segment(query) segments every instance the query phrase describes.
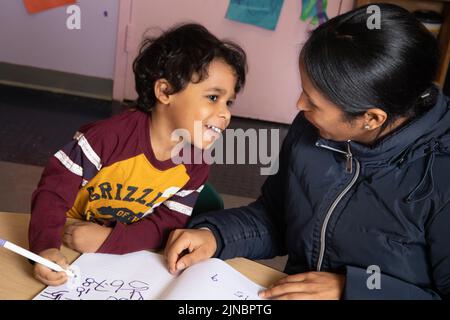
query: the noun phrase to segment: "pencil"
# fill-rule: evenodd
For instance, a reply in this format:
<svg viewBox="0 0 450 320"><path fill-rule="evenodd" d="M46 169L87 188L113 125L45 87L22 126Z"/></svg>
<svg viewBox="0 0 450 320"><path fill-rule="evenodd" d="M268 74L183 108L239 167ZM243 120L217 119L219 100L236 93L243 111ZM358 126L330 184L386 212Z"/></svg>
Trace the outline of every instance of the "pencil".
<svg viewBox="0 0 450 320"><path fill-rule="evenodd" d="M69 277L73 277L75 275L69 270L67 270L63 268L59 265L51 261L31 252L8 241L4 240L0 238L0 247L3 247L18 254L38 263L39 263L55 271L60 272L65 272Z"/></svg>

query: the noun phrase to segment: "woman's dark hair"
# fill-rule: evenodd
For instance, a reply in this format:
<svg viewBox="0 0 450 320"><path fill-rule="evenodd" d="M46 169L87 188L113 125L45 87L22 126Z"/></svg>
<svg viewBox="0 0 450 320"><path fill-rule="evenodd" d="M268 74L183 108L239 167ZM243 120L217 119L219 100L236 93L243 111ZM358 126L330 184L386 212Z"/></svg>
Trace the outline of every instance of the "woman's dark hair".
<svg viewBox="0 0 450 320"><path fill-rule="evenodd" d="M204 27L197 24L183 24L174 27L163 33L158 37L144 40L138 55L133 64L135 79L136 90L138 94L137 108L148 113L156 105L157 99L154 93L154 84L159 79L165 79L170 83L170 88L167 94L174 94L183 90L190 81L200 82L208 77L207 71L210 63L215 59L221 59L234 70L237 79L234 92L238 93L244 85L247 68L246 55L243 49L238 45L230 41L219 40Z"/></svg>
<svg viewBox="0 0 450 320"><path fill-rule="evenodd" d="M372 13L367 12L368 5L331 19L313 31L300 53L300 63L304 68L316 89L332 102L341 108L349 121L365 113L367 109L374 107L381 108L388 116L385 127L397 118L403 116L413 117L422 113L435 104L438 91L433 84L439 61L439 53L437 41L429 31L408 11L398 6L387 4L376 4L380 10L380 29L370 29L367 22Z"/></svg>

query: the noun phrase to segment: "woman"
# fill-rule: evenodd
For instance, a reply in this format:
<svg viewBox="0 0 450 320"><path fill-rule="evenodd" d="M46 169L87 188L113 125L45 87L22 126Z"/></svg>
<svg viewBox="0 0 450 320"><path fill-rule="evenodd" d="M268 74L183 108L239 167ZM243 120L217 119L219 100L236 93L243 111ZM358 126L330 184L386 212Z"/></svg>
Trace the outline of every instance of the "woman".
<svg viewBox="0 0 450 320"><path fill-rule="evenodd" d="M369 29L366 22L369 16L363 7L331 19L313 32L300 53L299 64L303 90L297 105L300 112L294 121L280 153L280 171L268 178L262 188L262 195L257 201L247 206L194 217L189 226L201 230L176 230L169 238L165 253L170 272L182 269L200 260L214 256L223 259L241 256L253 259L263 259L285 254L289 255L285 271L289 275L261 294L264 298L294 299L403 299L445 298L450 296L450 199L450 102L432 83L438 64L438 52L436 40L409 12L397 6L381 4L381 29ZM187 248L190 254L180 255Z"/></svg>

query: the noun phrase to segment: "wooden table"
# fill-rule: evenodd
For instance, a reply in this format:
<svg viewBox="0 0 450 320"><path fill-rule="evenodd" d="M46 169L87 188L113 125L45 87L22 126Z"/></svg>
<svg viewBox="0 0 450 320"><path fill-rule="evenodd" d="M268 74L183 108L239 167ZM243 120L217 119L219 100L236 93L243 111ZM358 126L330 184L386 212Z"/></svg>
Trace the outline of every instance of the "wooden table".
<svg viewBox="0 0 450 320"><path fill-rule="evenodd" d="M32 273L32 266L27 259L12 252L4 248L0 248L0 299L15 299L27 300L32 298L45 288L45 285L33 278ZM28 248L28 227L30 216L29 214L8 213L0 212L0 237L24 248ZM285 276L285 274L276 270L250 260L243 258L235 258L226 261L234 268L255 282L263 286L268 286L275 281ZM79 253L63 246L62 251L71 264L79 255Z"/></svg>

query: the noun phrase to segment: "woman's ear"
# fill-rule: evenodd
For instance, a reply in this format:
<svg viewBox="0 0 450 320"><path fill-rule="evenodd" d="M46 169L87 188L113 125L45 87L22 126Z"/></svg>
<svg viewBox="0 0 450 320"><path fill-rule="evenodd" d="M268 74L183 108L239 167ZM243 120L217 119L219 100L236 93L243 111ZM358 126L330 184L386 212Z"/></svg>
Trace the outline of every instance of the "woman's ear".
<svg viewBox="0 0 450 320"><path fill-rule="evenodd" d="M372 108L367 110L364 116L364 128L367 129L376 129L381 127L386 121L388 116L387 116L386 112L378 108Z"/></svg>
<svg viewBox="0 0 450 320"><path fill-rule="evenodd" d="M170 93L169 95L170 90L170 86L169 82L165 79L157 79L154 85L154 90L155 96L159 102L165 105L168 105L170 101Z"/></svg>

